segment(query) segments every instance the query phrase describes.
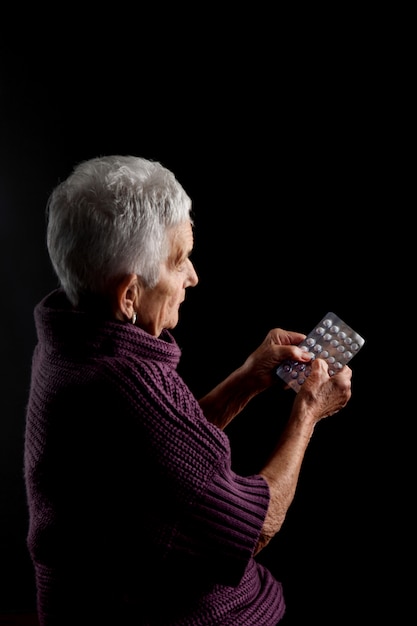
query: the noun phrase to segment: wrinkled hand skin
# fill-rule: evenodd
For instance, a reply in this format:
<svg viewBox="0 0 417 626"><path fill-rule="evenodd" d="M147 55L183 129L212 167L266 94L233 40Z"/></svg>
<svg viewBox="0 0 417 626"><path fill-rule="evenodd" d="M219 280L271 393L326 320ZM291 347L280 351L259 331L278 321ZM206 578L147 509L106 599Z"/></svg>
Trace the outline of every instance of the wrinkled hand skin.
<svg viewBox="0 0 417 626"><path fill-rule="evenodd" d="M351 397L351 385L352 371L350 367L345 365L340 372L330 377L328 373L328 365L324 359L319 358L312 362L312 367L310 375L305 381L297 395L294 405L305 402L309 406L317 421L334 414L346 406Z"/></svg>
<svg viewBox="0 0 417 626"><path fill-rule="evenodd" d="M351 396L351 383L352 371L348 366L344 366L338 374L330 377L328 371L328 366L325 360L318 358L312 362L312 372L296 394L289 419L270 457L259 473L267 480L270 491L270 502L256 550L256 553L265 547L271 539L282 527L289 507L294 497L304 456L316 424L325 417L335 414L347 404Z"/></svg>
<svg viewBox="0 0 417 626"><path fill-rule="evenodd" d="M310 362L310 357L307 352L297 347L307 335L301 333L288 331L278 328L270 330L260 345L249 356L244 363L243 367L247 372L252 380L252 385L256 380L256 386L259 392L277 381L277 377L275 371L279 364L288 359L304 362Z"/></svg>

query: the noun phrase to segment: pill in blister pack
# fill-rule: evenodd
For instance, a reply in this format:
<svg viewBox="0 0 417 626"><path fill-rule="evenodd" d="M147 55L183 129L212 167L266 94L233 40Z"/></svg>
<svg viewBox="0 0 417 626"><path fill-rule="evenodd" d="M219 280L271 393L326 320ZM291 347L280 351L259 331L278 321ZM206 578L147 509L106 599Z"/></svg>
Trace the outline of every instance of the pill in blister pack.
<svg viewBox="0 0 417 626"><path fill-rule="evenodd" d="M316 326L298 346L311 354L311 359L322 358L328 362L330 376L335 374L355 356L363 345L365 340L333 312L328 312ZM293 389L297 392L311 372L311 363L287 360L280 364L276 370L276 374L281 378Z"/></svg>

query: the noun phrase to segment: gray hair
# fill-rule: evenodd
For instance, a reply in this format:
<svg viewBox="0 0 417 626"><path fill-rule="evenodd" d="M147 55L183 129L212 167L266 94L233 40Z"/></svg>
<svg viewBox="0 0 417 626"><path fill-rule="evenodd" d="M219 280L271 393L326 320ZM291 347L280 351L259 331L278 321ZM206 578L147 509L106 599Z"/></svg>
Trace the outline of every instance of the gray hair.
<svg viewBox="0 0 417 626"><path fill-rule="evenodd" d="M84 294L105 294L114 280L130 273L139 274L148 286L153 287L158 281L161 264L169 254L168 241L169 229L187 221L191 222L191 200L172 172L156 162L133 156L114 155L94 158L78 164L68 178L62 182L52 191L47 204L47 247L53 267L62 287L73 305L77 305Z"/></svg>

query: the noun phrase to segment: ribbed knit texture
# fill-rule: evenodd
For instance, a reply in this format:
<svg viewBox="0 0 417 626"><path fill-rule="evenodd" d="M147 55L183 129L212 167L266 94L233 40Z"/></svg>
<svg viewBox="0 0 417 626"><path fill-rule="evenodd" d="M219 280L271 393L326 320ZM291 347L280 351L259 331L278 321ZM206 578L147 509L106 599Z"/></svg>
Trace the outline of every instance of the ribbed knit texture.
<svg viewBox="0 0 417 626"><path fill-rule="evenodd" d="M276 626L285 611L281 584L252 557L268 506L269 490L262 476L240 476L232 471L228 436L206 420L195 398L177 372L181 349L167 330L158 339L129 324L106 320L72 309L60 289L46 297L34 310L38 341L33 357L31 389L28 403L25 445L25 475L30 518L28 545L36 573L40 626L127 624L154 626Z"/></svg>

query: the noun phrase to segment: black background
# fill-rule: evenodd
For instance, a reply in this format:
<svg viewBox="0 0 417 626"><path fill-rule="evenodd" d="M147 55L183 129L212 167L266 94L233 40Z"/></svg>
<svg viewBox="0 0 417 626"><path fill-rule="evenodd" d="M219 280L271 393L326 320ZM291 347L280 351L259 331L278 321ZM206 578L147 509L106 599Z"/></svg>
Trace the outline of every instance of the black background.
<svg viewBox="0 0 417 626"><path fill-rule="evenodd" d="M405 446L410 434L400 427L398 391L385 360L387 335L397 347L403 332L397 325L398 313L407 318L406 295L413 287L400 271L411 264L408 237L410 203L404 189L410 170L406 157L408 138L408 84L389 39L371 30L371 21L344 34L336 27L305 40L291 19L275 22L266 14L214 18L207 9L174 22L165 9L152 17L120 12L95 21L69 10L48 27L39 14L21 20L17 15L3 21L3 36L12 27L2 52L1 70L0 219L2 304L1 309L2 347L0 445L0 611L33 610L34 602L33 576L25 545L27 515L22 474L24 415L34 343L33 306L56 284L45 249L45 203L54 185L68 175L76 162L99 154L135 154L158 160L173 170L193 199L196 227L193 260L201 282L188 293L175 334L183 351L181 370L190 387L200 396L240 363L274 325L307 333L326 311L333 310L365 337L367 343L353 362L353 397L346 409L318 425L306 456L296 497L282 530L260 557L284 584L288 605L287 624L375 623L401 613L408 599L398 562L410 554L404 522L409 502L404 480L409 470ZM237 471L256 472L287 416L292 394L277 387L256 399L229 429Z"/></svg>

